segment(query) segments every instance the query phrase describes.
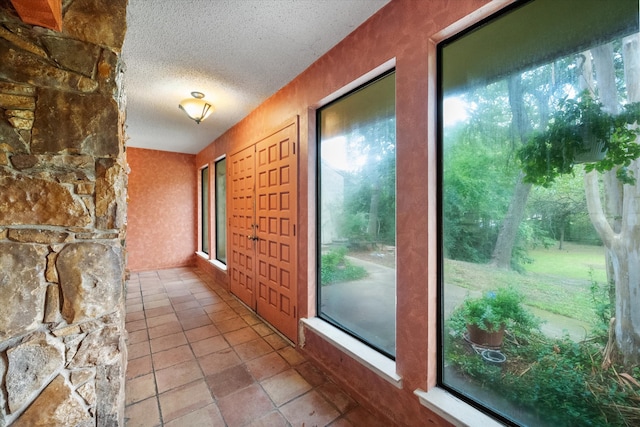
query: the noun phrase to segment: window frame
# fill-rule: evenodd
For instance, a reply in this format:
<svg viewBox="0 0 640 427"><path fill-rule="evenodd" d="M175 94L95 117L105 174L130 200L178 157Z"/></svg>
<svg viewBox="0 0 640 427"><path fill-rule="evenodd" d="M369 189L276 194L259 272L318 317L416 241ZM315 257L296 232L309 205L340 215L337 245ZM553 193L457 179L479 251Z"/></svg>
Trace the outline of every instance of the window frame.
<svg viewBox="0 0 640 427"><path fill-rule="evenodd" d="M439 412L443 410L437 402L434 408L434 402L443 396L450 396L454 399L461 401L468 406L461 408L461 413L467 415L468 409L477 410L479 414L470 414L478 419L484 419L484 423L495 422L500 425L516 425L513 420L508 418L499 412L446 384L444 380L444 330L445 326L444 317L445 308L444 287L444 215L443 208L444 194L443 179L444 161L443 157L444 135L444 129L443 102L444 98L443 79L443 50L445 46L458 40L495 19L496 19L535 0L517 0L512 3L493 12L478 21L471 23L463 29L438 41L435 47L436 53L436 158L437 165L436 172L436 186L437 252L437 261L436 324L437 356L436 389L426 393L418 391L415 392L423 404ZM440 413L447 418L451 418L452 412ZM445 403L450 403L447 397L445 397ZM426 396L431 393L431 400ZM439 396L433 397L436 392Z"/></svg>
<svg viewBox="0 0 640 427"><path fill-rule="evenodd" d="M505 5L499 5L492 9L487 8L487 13L478 19L479 13L475 17L471 16L453 24L432 37L435 77L432 81L435 85L435 97L430 104L434 107L435 129L434 133L436 166L435 178L436 190L436 264L437 268L436 279L436 337L437 347L436 378L435 385L426 392L417 388L414 392L422 405L432 410L451 422L470 422L460 420L473 420L484 425L520 425L517 420L509 417L446 384L444 380L444 309L444 220L443 203L444 199L443 174L444 167L443 158L444 132L443 101L444 97L443 80L443 48L483 26L515 10L535 1L536 0L515 0Z"/></svg>
<svg viewBox="0 0 640 427"><path fill-rule="evenodd" d="M316 299L315 304L316 318L337 330L337 336L343 334L345 338L333 338L332 341L336 342L353 340L362 344L372 352L379 355L395 364L397 354L393 355L374 345L328 316L323 315L321 308L321 248L322 244L321 233L321 224L322 220L321 213L322 206L321 189L322 172L321 143L321 120L319 120L321 110L334 104L392 74L396 74L395 60L391 60L359 79L351 85L344 88L333 96L324 100L314 110L316 140L315 145L315 194L316 198L315 219L316 236L315 243L316 254L315 259L315 274L316 286L315 293ZM383 372L382 376L395 385L401 384L401 379L392 373L390 368L380 369L376 367L380 362L370 363L376 371ZM320 330L326 330L322 335L329 334L328 329L321 326ZM318 324L311 320L311 325L317 329ZM351 345L345 345L342 349L348 349ZM396 178L396 193L397 191L397 176ZM396 273L396 286L397 284L397 271ZM358 354L353 355L358 359ZM354 342L351 346L357 346ZM369 356L375 358L375 355Z"/></svg>
<svg viewBox="0 0 640 427"><path fill-rule="evenodd" d="M214 160L214 198L213 202L214 212L213 218L214 218L214 249L214 257L211 261L222 268L226 269L227 263L227 258L226 260L228 244L226 228L227 222L227 183L226 178L227 172L226 155L222 155ZM219 200L220 198L224 198L225 207L224 208L224 218L222 222L224 233L225 259L223 260L219 258L218 250L220 245L219 238L222 234L218 232L219 218L218 219ZM225 178L224 187L224 193L223 197L219 197L218 190L218 165L224 161L225 170L224 174Z"/></svg>
<svg viewBox="0 0 640 427"><path fill-rule="evenodd" d="M210 174L209 163L199 168L199 181L200 185L199 200L199 245L198 252L209 258L211 250L210 241L211 234L210 217ZM205 181L205 172L207 176Z"/></svg>

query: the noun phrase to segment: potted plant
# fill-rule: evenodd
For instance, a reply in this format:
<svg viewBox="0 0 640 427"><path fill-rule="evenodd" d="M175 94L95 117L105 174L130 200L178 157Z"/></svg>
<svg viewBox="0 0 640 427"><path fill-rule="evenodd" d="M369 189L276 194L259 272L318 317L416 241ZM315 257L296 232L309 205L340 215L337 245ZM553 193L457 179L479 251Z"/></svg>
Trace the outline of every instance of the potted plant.
<svg viewBox="0 0 640 427"><path fill-rule="evenodd" d="M458 318L458 322L464 323L468 334L469 341L480 346L492 348L499 348L502 344L504 333L507 328L518 333L531 330L538 327L540 322L522 305L523 298L521 294L511 287L505 287L494 291L487 292L480 297L474 298L466 298L453 316Z"/></svg>
<svg viewBox="0 0 640 427"><path fill-rule="evenodd" d="M551 117L545 130L532 135L529 141L519 149L517 155L521 163L525 182L548 187L559 175L573 173L573 169L577 164L586 163L585 171L597 170L601 172L610 170L616 166L622 166L617 173L622 183L635 184L635 176L625 168L634 160L640 157L640 146L636 141L640 131L640 127L634 124L640 122L640 103L627 104L620 114L612 115L605 111L602 104L593 98L589 92L585 91L576 99L565 98Z"/></svg>

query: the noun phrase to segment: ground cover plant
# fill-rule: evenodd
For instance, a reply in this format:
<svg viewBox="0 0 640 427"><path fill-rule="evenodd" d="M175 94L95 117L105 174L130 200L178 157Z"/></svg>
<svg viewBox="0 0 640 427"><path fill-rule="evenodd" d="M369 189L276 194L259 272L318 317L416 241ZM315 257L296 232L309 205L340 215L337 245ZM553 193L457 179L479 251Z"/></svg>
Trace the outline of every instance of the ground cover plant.
<svg viewBox="0 0 640 427"><path fill-rule="evenodd" d="M363 267L353 265L346 257L347 249L343 247L333 249L321 255L321 283L323 286L338 282L342 282L356 280L366 277L368 273Z"/></svg>
<svg viewBox="0 0 640 427"><path fill-rule="evenodd" d="M575 342L568 338L552 339L534 331L527 336L521 336L517 339L507 336L501 350L508 358L501 367L486 363L460 335L447 336L446 353L448 362L465 376L490 391L497 389L513 403L536 414L549 426L635 426L640 424L640 385L636 379L640 377L640 367L627 372L620 364L615 364L606 369L602 369L604 343L590 340Z"/></svg>
<svg viewBox="0 0 640 427"><path fill-rule="evenodd" d="M451 319L455 319L465 326L473 325L484 331L491 332L496 332L506 327L513 331L519 331L523 330L526 332L533 328L537 327L539 323L528 310L524 307L522 295L512 287L501 287L494 291L485 292L481 297L472 298L466 297L460 307L452 314Z"/></svg>
<svg viewBox="0 0 640 427"><path fill-rule="evenodd" d="M449 270L449 278L455 277L460 285L465 282L470 292L481 290L485 293L492 288L516 283L528 306L552 308L555 312L586 321L592 326L585 340L576 341L567 336L551 339L536 328L507 328L501 351L508 357L505 363L498 365L486 363L465 338L466 329L457 309L447 321L445 335L445 355L448 365L470 381L480 386L490 394L496 390L512 404L531 413L549 426L640 426L640 366L623 366L622 359L606 352L610 339L609 323L612 311L606 284L594 278L593 271L602 267L595 260L602 264L598 248L572 244L567 250L571 253L570 261L558 261L558 249L532 251L531 256L538 272L519 273L502 270L489 266L445 260L445 269ZM562 276L540 273L554 270L550 265L564 264ZM568 281L574 284L573 288L566 285ZM549 293L549 289L555 289L556 293Z"/></svg>

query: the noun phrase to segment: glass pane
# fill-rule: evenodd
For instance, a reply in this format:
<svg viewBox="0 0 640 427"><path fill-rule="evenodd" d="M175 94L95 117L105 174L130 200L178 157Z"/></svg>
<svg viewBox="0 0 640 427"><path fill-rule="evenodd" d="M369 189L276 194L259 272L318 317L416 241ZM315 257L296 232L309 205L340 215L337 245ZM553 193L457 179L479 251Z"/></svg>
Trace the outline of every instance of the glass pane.
<svg viewBox="0 0 640 427"><path fill-rule="evenodd" d="M477 402L495 415L519 424L535 426L634 425L638 422L638 387L621 386L618 375L623 372L640 381L640 317L635 307L640 307L640 293L628 290L638 289L640 233L625 232L640 214L638 183L638 128L630 125L640 118L640 57L637 0L615 2L623 11L621 17L605 2L584 1L574 15L558 9L574 3L538 0L522 6L441 47L442 121L441 125L442 235L441 314L444 318L441 369L443 385L466 400ZM604 356L611 332L619 351L617 358ZM470 62L468 71L453 65ZM571 15L574 21L555 24ZM473 60L482 57L483 65Z"/></svg>
<svg viewBox="0 0 640 427"><path fill-rule="evenodd" d="M202 214L201 221L201 251L204 253L209 254L209 168L206 167L201 170L201 188L202 192L201 197L201 210Z"/></svg>
<svg viewBox="0 0 640 427"><path fill-rule="evenodd" d="M319 132L319 196L320 200L318 241L319 247L319 315L391 357L395 357L396 263L395 247L396 243L395 210L396 178L395 173L395 74L391 73L319 110L318 114Z"/></svg>
<svg viewBox="0 0 640 427"><path fill-rule="evenodd" d="M227 263L226 246L226 159L221 159L215 163L215 171L216 175L215 186L216 224L216 259L225 264Z"/></svg>

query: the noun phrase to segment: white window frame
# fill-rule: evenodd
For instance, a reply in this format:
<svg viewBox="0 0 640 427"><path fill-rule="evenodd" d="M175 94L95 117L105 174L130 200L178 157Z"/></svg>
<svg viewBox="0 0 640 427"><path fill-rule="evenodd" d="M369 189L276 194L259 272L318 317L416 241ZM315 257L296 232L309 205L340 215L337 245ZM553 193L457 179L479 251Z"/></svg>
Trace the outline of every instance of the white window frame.
<svg viewBox="0 0 640 427"><path fill-rule="evenodd" d="M211 235L212 234L210 251L211 257L210 262L219 269L226 271L227 269L227 264L221 261L217 257L217 240L218 236L217 227L217 198L216 200L217 192L217 175L216 166L220 161L225 160L226 162L226 155L223 155L213 160L213 186L212 199L210 204L212 209L213 215L210 216L211 220L210 229L212 230ZM226 252L228 255L228 237L225 229L225 240ZM227 187L225 184L225 204L227 201ZM226 208L225 211L225 215L224 224L226 225L228 218L226 214ZM229 165L225 164L225 168Z"/></svg>
<svg viewBox="0 0 640 427"><path fill-rule="evenodd" d="M211 252L211 224L210 217L211 219L210 202L211 194L210 187L210 177L211 169L208 163L198 167L198 244L196 254L208 260ZM205 212L203 204L204 185L203 180L203 172L206 168L208 171L208 180L207 184L208 192L208 207L207 212L208 219L204 218ZM205 252L203 249L205 241L203 235L204 233L203 226L205 219L209 223L207 240L208 242L209 253Z"/></svg>

